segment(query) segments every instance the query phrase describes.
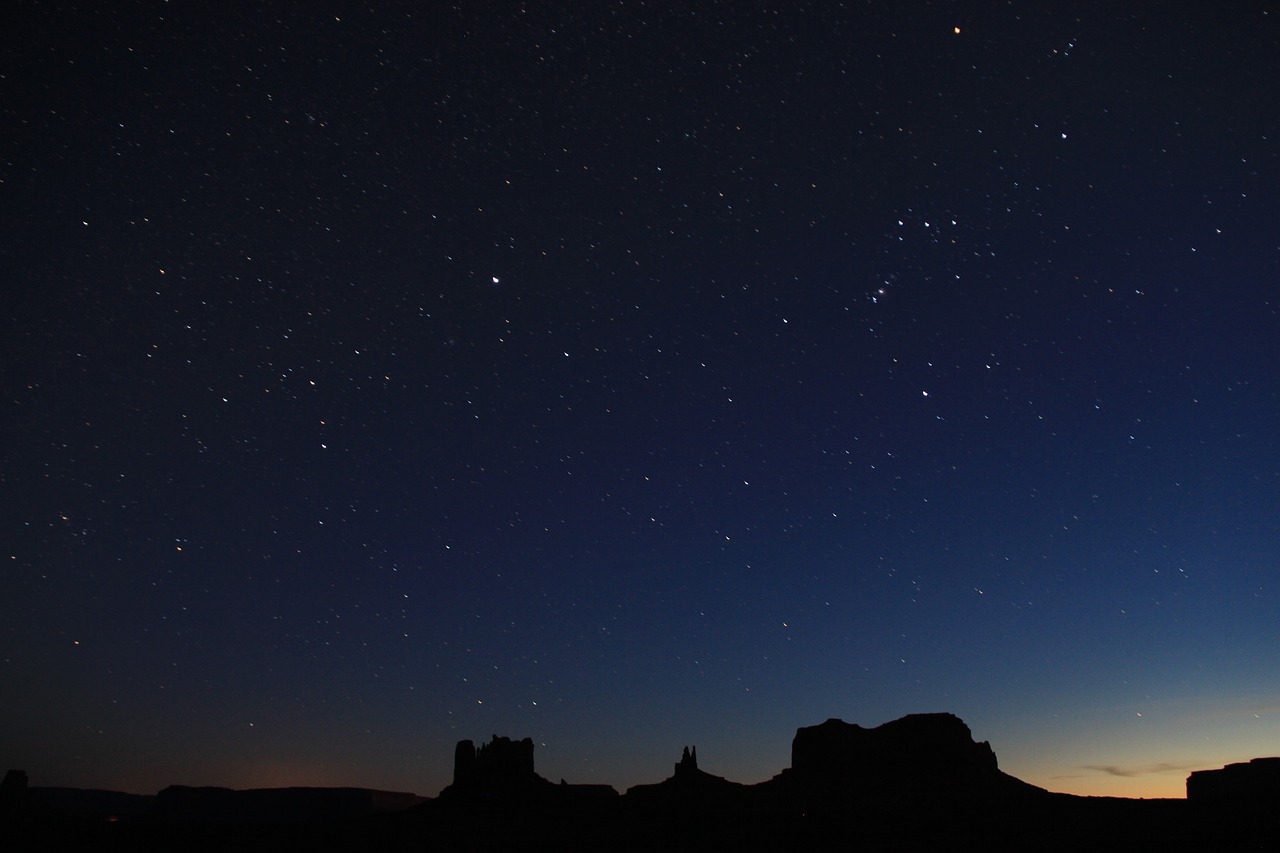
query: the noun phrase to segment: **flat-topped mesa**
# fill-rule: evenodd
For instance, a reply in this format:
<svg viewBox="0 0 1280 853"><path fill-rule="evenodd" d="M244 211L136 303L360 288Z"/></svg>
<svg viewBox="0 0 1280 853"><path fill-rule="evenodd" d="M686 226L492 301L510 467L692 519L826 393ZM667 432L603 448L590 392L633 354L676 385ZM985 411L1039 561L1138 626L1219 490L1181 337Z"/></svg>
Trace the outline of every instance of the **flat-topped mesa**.
<svg viewBox="0 0 1280 853"><path fill-rule="evenodd" d="M517 741L494 734L489 743L476 747L471 740L458 741L455 750L454 785L464 786L477 783L484 784L499 784L531 779L536 776L534 768L534 743L530 737Z"/></svg>
<svg viewBox="0 0 1280 853"><path fill-rule="evenodd" d="M317 788L305 787L235 790L226 788L173 785L162 790L155 797L149 814L166 821L195 821L217 823L304 823L312 821L360 818L392 811L401 811L422 803L425 799L410 793L382 791L358 788Z"/></svg>
<svg viewBox="0 0 1280 853"><path fill-rule="evenodd" d="M868 793L896 790L979 785L1001 779L996 757L988 742L975 742L967 725L951 713L909 715L870 729L831 718L820 725L798 729L792 745L792 774L806 782L852 788Z"/></svg>
<svg viewBox="0 0 1280 853"><path fill-rule="evenodd" d="M563 781L557 786L536 773L534 762L534 742L530 737L519 740L493 735L491 741L478 747L470 740L459 741L455 746L454 782L440 793L443 799L469 801L485 800L495 803L517 804L545 806L555 804L567 805L608 800L618 797L616 790L607 785L571 785Z"/></svg>
<svg viewBox="0 0 1280 853"><path fill-rule="evenodd" d="M1274 803L1280 802L1280 757L1254 758L1248 762L1229 764L1218 770L1192 771L1186 782L1187 800L1226 802L1251 802L1266 801Z"/></svg>

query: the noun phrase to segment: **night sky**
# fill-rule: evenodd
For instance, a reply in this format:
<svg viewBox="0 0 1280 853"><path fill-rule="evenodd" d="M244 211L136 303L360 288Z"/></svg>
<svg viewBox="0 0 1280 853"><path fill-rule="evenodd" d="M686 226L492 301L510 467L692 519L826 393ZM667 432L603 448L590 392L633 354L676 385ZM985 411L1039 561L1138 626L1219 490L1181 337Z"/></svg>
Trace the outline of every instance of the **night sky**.
<svg viewBox="0 0 1280 853"><path fill-rule="evenodd" d="M624 787L665 778L684 744L697 744L705 771L756 783L787 767L793 731L835 716L870 727L914 711L958 713L1012 774L1055 791L1182 797L1188 771L1280 752L1280 10L1278 2L659 2L83 3L22 0L5 5L0 65L3 315L0 367L0 684L0 766L25 768L34 783L154 792L171 783L244 787L345 784L434 794L449 783L456 740L533 736L541 775Z"/></svg>

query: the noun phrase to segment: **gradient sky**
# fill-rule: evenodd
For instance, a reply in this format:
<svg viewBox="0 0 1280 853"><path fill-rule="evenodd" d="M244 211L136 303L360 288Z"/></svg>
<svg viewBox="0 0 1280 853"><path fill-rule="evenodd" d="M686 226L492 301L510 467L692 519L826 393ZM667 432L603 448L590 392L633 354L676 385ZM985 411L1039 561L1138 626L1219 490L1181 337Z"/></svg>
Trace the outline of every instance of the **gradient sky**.
<svg viewBox="0 0 1280 853"><path fill-rule="evenodd" d="M870 727L911 712L953 711L1022 779L1062 792L1182 797L1188 771L1280 752L1280 111L1280 5L1274 2L422 3L18 2L7 4L0 58L0 195L4 200L0 515L5 573L0 608L0 765L26 769L33 783L153 792L170 783L253 786L347 784L434 794L449 781L455 740L533 736L543 776L626 786L665 779L684 744L697 744L704 770L748 783L787 767L793 730L835 716Z"/></svg>

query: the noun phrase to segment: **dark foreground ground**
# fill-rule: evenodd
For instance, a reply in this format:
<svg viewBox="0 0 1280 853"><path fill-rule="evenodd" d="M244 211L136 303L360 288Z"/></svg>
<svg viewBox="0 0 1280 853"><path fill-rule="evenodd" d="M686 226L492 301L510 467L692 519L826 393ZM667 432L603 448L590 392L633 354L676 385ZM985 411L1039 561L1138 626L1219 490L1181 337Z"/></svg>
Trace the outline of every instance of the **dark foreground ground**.
<svg viewBox="0 0 1280 853"><path fill-rule="evenodd" d="M482 803L452 804L430 801L407 811L355 819L299 823L221 823L161 821L144 817L111 821L48 814L4 821L1 843L8 850L88 851L308 851L603 850L634 851L693 850L897 851L904 850L1183 851L1244 851L1280 849L1280 811L1269 804L1203 804L1177 800L1096 799L1051 795L1041 802L977 807L868 801L815 814L737 805L728 808L685 804L640 808L622 801L586 809L530 809Z"/></svg>

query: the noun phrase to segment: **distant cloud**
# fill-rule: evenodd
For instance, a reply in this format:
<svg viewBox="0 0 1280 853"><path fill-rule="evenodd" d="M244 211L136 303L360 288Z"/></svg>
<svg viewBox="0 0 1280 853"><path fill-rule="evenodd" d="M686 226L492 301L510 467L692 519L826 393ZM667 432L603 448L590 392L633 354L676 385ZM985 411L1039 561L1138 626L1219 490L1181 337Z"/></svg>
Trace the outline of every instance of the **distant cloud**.
<svg viewBox="0 0 1280 853"><path fill-rule="evenodd" d="M1118 777L1131 778L1145 775L1182 773L1202 767L1204 762L1195 762L1184 764L1176 764L1165 762L1155 764L1140 766L1097 765L1084 765L1086 769Z"/></svg>

